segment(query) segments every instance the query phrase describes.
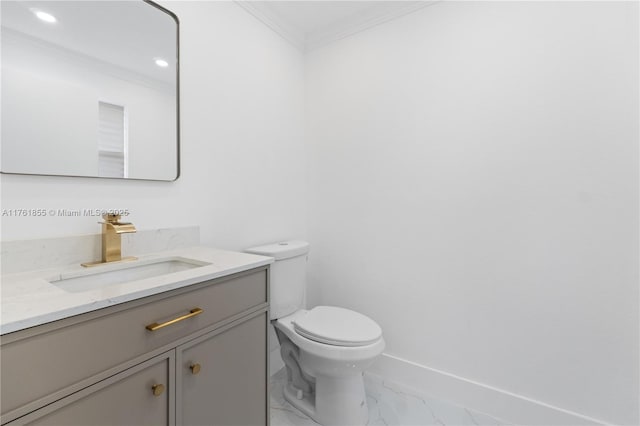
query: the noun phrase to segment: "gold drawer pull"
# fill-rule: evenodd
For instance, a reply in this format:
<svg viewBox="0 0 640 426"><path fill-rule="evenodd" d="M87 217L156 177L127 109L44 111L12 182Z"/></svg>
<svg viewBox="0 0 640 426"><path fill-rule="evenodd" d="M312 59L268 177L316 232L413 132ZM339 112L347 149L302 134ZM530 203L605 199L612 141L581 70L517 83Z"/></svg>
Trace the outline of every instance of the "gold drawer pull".
<svg viewBox="0 0 640 426"><path fill-rule="evenodd" d="M152 391L154 396L159 396L163 393L165 388L164 385L160 384L157 384L152 386Z"/></svg>
<svg viewBox="0 0 640 426"><path fill-rule="evenodd" d="M199 363L195 363L195 364L190 365L190 367L189 367L193 375L197 375L201 370L201 366Z"/></svg>
<svg viewBox="0 0 640 426"><path fill-rule="evenodd" d="M159 329L176 323L193 317L200 314L204 312L202 308L192 308L189 313L184 315L162 323L154 323L146 326L146 330L154 331Z"/></svg>

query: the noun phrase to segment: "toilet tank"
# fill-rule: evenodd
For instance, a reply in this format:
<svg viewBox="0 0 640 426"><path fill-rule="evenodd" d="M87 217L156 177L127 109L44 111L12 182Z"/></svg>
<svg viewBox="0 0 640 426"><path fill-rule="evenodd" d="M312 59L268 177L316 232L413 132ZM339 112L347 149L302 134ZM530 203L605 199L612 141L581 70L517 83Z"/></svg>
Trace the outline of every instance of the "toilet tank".
<svg viewBox="0 0 640 426"><path fill-rule="evenodd" d="M291 240L250 248L244 251L249 253L272 257L276 260L270 267L270 313L271 319L277 319L289 315L298 310L304 308L306 285L306 269L307 255L309 251L309 243L298 240Z"/></svg>

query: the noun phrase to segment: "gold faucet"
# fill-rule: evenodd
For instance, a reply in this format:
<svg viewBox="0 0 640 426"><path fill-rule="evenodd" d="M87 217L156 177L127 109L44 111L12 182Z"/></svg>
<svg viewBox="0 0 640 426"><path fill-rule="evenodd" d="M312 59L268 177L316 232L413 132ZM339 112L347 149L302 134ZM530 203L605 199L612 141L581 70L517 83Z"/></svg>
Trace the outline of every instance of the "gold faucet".
<svg viewBox="0 0 640 426"><path fill-rule="evenodd" d="M123 258L121 254L121 234L126 233L135 233L137 228L131 223L120 222L121 215L117 214L112 214L106 213L102 216L105 222L98 222L102 224L102 257L101 261L82 263L82 266L88 267L113 262L136 260L136 257L127 257Z"/></svg>

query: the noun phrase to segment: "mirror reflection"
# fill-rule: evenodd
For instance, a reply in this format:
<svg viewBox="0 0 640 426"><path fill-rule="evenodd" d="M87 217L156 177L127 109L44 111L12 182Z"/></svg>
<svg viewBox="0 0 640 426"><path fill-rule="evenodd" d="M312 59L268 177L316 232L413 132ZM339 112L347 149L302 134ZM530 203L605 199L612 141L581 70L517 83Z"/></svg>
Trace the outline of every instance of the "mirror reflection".
<svg viewBox="0 0 640 426"><path fill-rule="evenodd" d="M142 1L4 1L0 2L2 35L1 56L2 91L1 170L6 173L81 176L160 180L175 180L178 176L178 79L177 20L173 14L150 2Z"/></svg>

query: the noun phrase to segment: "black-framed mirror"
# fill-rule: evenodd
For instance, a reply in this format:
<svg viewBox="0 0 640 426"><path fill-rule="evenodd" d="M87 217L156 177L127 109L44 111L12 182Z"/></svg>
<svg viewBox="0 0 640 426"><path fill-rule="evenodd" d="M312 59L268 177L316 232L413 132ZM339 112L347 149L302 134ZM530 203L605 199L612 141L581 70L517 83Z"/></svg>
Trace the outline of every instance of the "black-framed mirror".
<svg viewBox="0 0 640 426"><path fill-rule="evenodd" d="M117 1L91 0L55 1L2 0L1 5L1 85L1 146L0 169L3 173L96 177L172 181L179 177L179 21L173 13L150 1Z"/></svg>

